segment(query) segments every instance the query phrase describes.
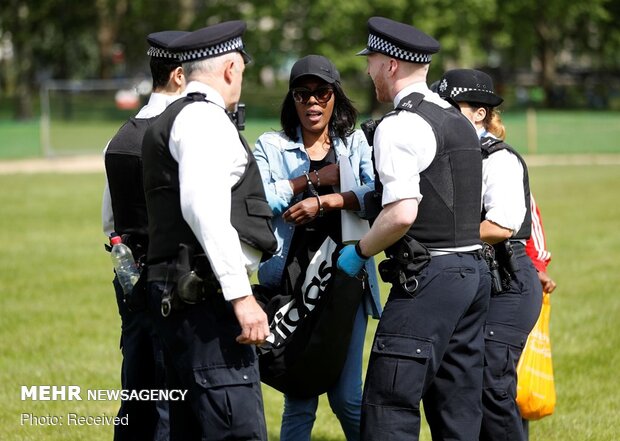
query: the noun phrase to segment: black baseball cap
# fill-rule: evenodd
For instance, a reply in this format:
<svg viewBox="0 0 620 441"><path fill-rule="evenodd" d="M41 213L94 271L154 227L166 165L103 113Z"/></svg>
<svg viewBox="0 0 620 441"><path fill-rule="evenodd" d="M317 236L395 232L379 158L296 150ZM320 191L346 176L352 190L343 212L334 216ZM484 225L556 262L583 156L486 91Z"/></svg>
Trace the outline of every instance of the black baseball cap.
<svg viewBox="0 0 620 441"><path fill-rule="evenodd" d="M326 57L318 55L309 55L298 60L293 66L290 73L289 83L289 87L291 87L295 81L304 76L316 76L330 84L340 80L340 75L334 64Z"/></svg>

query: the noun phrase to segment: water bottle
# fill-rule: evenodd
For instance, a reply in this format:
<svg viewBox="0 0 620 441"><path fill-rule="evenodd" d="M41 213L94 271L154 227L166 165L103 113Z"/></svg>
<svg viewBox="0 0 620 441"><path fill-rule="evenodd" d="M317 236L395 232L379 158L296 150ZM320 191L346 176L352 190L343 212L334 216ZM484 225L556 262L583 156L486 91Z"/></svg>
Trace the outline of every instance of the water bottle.
<svg viewBox="0 0 620 441"><path fill-rule="evenodd" d="M116 235L112 235L110 238L110 243L112 247L111 252L111 257L118 280L125 294L130 295L134 286L138 280L140 275L139 269L135 261L131 250L127 245L123 244L120 236Z"/></svg>

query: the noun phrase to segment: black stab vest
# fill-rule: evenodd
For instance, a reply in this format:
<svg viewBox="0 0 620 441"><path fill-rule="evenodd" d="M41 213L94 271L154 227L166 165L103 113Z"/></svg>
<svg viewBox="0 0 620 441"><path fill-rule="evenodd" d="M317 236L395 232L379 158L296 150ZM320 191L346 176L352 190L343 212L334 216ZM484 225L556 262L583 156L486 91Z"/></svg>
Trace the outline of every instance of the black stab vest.
<svg viewBox="0 0 620 441"><path fill-rule="evenodd" d="M445 109L433 103L424 100L421 93L412 93L400 101L393 114L403 111L415 113L422 117L433 129L437 144L436 154L430 165L420 175L420 190L423 197L418 208L418 216L406 234L429 248L454 248L480 244L480 219L482 172L482 160L479 140L470 122L456 109L452 107Z"/></svg>
<svg viewBox="0 0 620 441"><path fill-rule="evenodd" d="M482 150L482 155L483 159L488 158L491 154L504 149L509 151L517 157L523 168L523 185L525 198L526 212L523 222L520 229L511 239L517 239L528 240L531 234L531 215L530 194L529 177L527 165L521 155L509 145L502 140L492 137L484 137L480 139ZM485 217L485 212L483 210L482 217L483 221Z"/></svg>
<svg viewBox="0 0 620 441"><path fill-rule="evenodd" d="M171 155L169 149L169 138L174 121L184 107L193 103L207 100L204 94L194 93L174 102L164 111L147 131L144 138L142 150L146 202L149 219L149 240L150 244L147 257L148 263L156 263L177 257L180 243L192 246L197 254L203 254L202 248L191 229L182 216L180 201L179 172L178 164ZM248 154L248 161L244 173L236 184L232 187L231 216L231 223L236 230L241 241L269 255L275 253L277 245L271 225L272 212L266 200L257 164L246 142L240 134L241 141ZM217 188L210 188L203 191L218 191ZM205 142L208 142L208 132L206 131ZM220 208L213 206L213 211Z"/></svg>
<svg viewBox="0 0 620 441"><path fill-rule="evenodd" d="M141 149L144 134L155 118L145 119L130 118L119 130L109 143L105 155L105 164L107 179L110 191L114 221L114 231L120 235L126 234L137 235L140 240L146 240L148 232L148 222L143 183Z"/></svg>

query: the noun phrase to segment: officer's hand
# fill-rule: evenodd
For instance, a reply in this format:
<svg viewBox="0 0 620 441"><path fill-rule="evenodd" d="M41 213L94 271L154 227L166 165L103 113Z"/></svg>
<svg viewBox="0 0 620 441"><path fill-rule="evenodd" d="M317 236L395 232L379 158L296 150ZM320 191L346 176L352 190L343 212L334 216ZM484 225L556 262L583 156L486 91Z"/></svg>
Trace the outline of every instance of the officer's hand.
<svg viewBox="0 0 620 441"><path fill-rule="evenodd" d="M340 179L340 175L339 168L338 164L330 164L318 170L319 177L321 186L328 186L339 185Z"/></svg>
<svg viewBox="0 0 620 441"><path fill-rule="evenodd" d="M543 289L543 292L550 293L552 293L555 289L557 285L556 284L554 280L549 277L547 273L543 271L538 271L538 277Z"/></svg>
<svg viewBox="0 0 620 441"><path fill-rule="evenodd" d="M241 333L235 340L242 344L259 344L263 343L270 333L267 316L263 310L256 301L253 295L242 297L231 301L237 319L241 327Z"/></svg>
<svg viewBox="0 0 620 441"><path fill-rule="evenodd" d="M267 201L274 215L279 215L287 208L287 203L271 191L267 190L265 193Z"/></svg>
<svg viewBox="0 0 620 441"><path fill-rule="evenodd" d="M340 251L340 255L337 261L337 267L344 272L350 276L353 277L357 275L360 272L367 260L359 255L355 249L355 245L347 245Z"/></svg>
<svg viewBox="0 0 620 441"><path fill-rule="evenodd" d="M318 199L314 196L305 199L295 204L286 211L283 216L286 221L294 223L298 225L304 224L311 221L318 215L319 211Z"/></svg>

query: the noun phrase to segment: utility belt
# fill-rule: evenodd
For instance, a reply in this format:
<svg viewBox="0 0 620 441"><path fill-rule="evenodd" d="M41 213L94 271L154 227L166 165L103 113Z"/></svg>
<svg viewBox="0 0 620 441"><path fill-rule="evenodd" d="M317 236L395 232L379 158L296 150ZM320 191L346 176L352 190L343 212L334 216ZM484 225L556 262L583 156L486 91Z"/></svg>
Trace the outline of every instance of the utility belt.
<svg viewBox="0 0 620 441"><path fill-rule="evenodd" d="M168 317L173 310L183 309L188 305L192 305L222 296L221 287L215 275L205 254L194 254L193 247L185 244L180 244L177 258L164 262L148 265L147 282L164 282L164 287L161 297L161 312L163 317Z"/></svg>
<svg viewBox="0 0 620 441"><path fill-rule="evenodd" d="M492 294L499 294L509 289L512 281L515 277L520 268L518 261L519 257L526 256L525 245L518 241L505 240L492 246L485 243L483 249L483 254L491 272L492 280Z"/></svg>
<svg viewBox="0 0 620 441"><path fill-rule="evenodd" d="M388 258L379 263L378 268L380 277L383 281L400 287L412 297L418 286L418 282L417 277L428 264L431 259L431 254L427 247L411 237L406 235L391 246L386 249L385 253Z"/></svg>

